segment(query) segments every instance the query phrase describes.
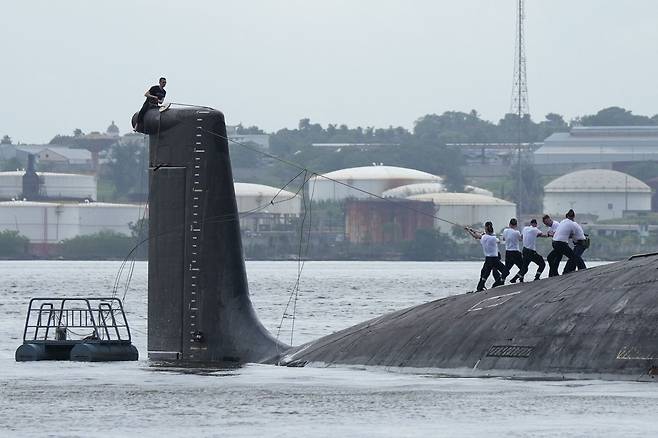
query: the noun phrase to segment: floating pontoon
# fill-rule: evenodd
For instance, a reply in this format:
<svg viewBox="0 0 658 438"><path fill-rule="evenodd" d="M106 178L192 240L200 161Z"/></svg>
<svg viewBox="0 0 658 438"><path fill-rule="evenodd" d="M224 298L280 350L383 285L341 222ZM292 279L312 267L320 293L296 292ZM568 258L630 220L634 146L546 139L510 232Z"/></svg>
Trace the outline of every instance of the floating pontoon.
<svg viewBox="0 0 658 438"><path fill-rule="evenodd" d="M30 300L24 331L23 344L17 350L15 355L16 361L62 360L95 362L108 361L133 361L138 359L138 350L132 345L130 331L121 300L117 298L34 298Z"/></svg>

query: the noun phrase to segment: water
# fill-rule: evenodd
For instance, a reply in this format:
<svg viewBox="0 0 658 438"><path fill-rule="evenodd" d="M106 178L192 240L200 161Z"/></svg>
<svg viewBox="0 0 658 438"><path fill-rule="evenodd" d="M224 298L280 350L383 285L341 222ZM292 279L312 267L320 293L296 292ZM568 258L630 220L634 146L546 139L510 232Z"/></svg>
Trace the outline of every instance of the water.
<svg viewBox="0 0 658 438"><path fill-rule="evenodd" d="M22 331L28 298L36 296L110 295L119 262L87 262L31 261L0 263L0 436L163 436L227 436L236 437L309 435L319 437L353 436L357 437L496 436L652 436L658 434L655 407L658 400L658 387L651 383L588 381L524 381L500 379L452 378L352 368L287 368L257 365L221 370L165 370L150 368L146 361L98 364L59 362L16 363L13 358L15 349L22 341ZM386 312L473 289L481 263L461 262L427 263L382 262L307 262L303 271L293 342L299 344ZM296 262L247 262L252 298L263 323L275 333L297 273ZM125 303L135 342L143 359L146 355L146 263L137 263ZM290 342L290 320L286 320L280 336Z"/></svg>

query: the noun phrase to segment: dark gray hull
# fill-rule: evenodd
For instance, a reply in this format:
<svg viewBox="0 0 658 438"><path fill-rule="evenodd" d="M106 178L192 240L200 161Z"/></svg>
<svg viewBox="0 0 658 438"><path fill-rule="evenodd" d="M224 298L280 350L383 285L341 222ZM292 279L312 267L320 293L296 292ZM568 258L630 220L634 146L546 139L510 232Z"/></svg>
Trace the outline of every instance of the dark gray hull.
<svg viewBox="0 0 658 438"><path fill-rule="evenodd" d="M156 109L148 110L144 120L144 131L149 134L150 160L148 300L148 357L156 361L193 363L260 362L276 356L290 347L275 340L260 323L250 301L242 251L239 223L223 113L199 106L160 112Z"/></svg>
<svg viewBox="0 0 658 438"><path fill-rule="evenodd" d="M658 364L658 256L647 256L531 283L511 285L475 294L453 296L386 315L298 347L290 347L275 340L260 323L250 302L241 244L238 218L223 114L214 110L195 107L164 111L150 110L145 116L144 129L150 136L151 183L150 204L148 347L150 360L180 363L255 362L297 366L311 364L389 367L494 375L585 375L640 379L652 377Z"/></svg>
<svg viewBox="0 0 658 438"><path fill-rule="evenodd" d="M485 292L449 297L383 316L290 350L281 360L282 365L301 366L311 363L425 368L441 370L459 369L461 373L503 375L548 373L558 375L626 375L633 378L653 374L658 361L658 256L654 255L594 268L555 278L491 289Z"/></svg>

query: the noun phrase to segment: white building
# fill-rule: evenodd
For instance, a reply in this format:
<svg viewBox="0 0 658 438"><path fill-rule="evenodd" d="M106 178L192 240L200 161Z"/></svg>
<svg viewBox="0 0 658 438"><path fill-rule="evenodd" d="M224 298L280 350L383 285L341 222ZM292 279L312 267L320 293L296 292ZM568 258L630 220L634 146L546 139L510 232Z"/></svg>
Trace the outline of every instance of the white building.
<svg viewBox="0 0 658 438"><path fill-rule="evenodd" d="M533 153L535 167L543 174L550 175L560 175L573 170L597 168L612 168L613 164L619 162L635 162L658 161L658 126L596 126L586 127L579 126L571 128L570 132L562 132L554 133L544 140L543 146Z"/></svg>
<svg viewBox="0 0 658 438"><path fill-rule="evenodd" d="M441 182L441 177L417 170L392 166L375 165L371 166L342 169L327 173L322 176L316 176L310 180L309 191L315 201L329 200L338 201L349 198L364 199L370 197L365 191L380 196L387 190L404 185L431 182ZM347 186L353 186L363 191L356 190Z"/></svg>
<svg viewBox="0 0 658 438"><path fill-rule="evenodd" d="M564 175L550 182L544 189L544 212L561 217L571 208L578 214L590 214L602 219L622 218L624 211L649 211L651 207L651 188L635 177L616 171L604 169L589 169L574 172Z"/></svg>
<svg viewBox="0 0 658 438"><path fill-rule="evenodd" d="M272 230L278 225L288 224L294 218L298 217L302 211L301 196L291 192L270 186L248 183L234 183L235 192L238 211L241 215L240 224L242 229L254 231L263 230ZM273 200L273 205L269 202Z"/></svg>
<svg viewBox="0 0 658 438"><path fill-rule="evenodd" d="M86 199L94 201L97 199L97 184L96 177L92 175L60 173L48 172L36 172L41 179L40 190L40 194L45 197L56 199ZM18 199L22 196L23 190L23 176L26 171L11 171L7 172L0 172L0 199Z"/></svg>
<svg viewBox="0 0 658 438"><path fill-rule="evenodd" d="M511 202L497 198L480 194L464 193L440 192L442 193L429 193L409 196L407 199L433 202L435 206L435 215L440 218L464 226L474 225L483 230L485 221L492 221L497 233L506 227L510 219L516 216L516 205ZM435 219L435 228L445 233L451 233L454 225L439 219Z"/></svg>
<svg viewBox="0 0 658 438"><path fill-rule="evenodd" d="M144 214L144 206L132 204L86 203L64 203L17 201L0 202L0 231L9 230L15 230L29 239L31 243L42 244L52 244L81 235L94 234L104 230L108 230L127 235L131 235L130 223L136 223Z"/></svg>

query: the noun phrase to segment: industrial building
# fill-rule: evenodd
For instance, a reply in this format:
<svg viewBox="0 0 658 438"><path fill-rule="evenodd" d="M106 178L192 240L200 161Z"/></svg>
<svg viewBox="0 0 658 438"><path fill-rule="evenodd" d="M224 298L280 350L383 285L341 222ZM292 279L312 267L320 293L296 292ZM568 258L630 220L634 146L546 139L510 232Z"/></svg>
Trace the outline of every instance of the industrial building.
<svg viewBox="0 0 658 438"><path fill-rule="evenodd" d="M99 202L71 203L39 202L26 201L6 201L0 203L0 231L13 230L28 238L33 245L52 245L77 236L93 234L106 230L128 235L131 235L130 224L135 223L145 215L145 205L97 203Z"/></svg>
<svg viewBox="0 0 658 438"><path fill-rule="evenodd" d="M429 193L409 196L407 199L419 201L433 201L436 216L445 220L434 219L434 227L444 233L452 233L454 225L444 220L464 226L474 225L482 229L484 222L492 220L496 233L508 225L510 219L516 216L516 207L514 203L497 198L480 194L443 192L439 193Z"/></svg>
<svg viewBox="0 0 658 438"><path fill-rule="evenodd" d="M633 176L618 171L603 169L588 169L573 172L562 176L550 182L544 189L544 211L562 217L567 210L574 209L579 214L587 214L595 216L599 220L622 218L625 211L651 211L651 204L652 192L649 186Z"/></svg>
<svg viewBox="0 0 658 438"><path fill-rule="evenodd" d="M413 240L417 229L432 229L434 208L431 202L404 200L389 201L378 199L352 199L345 202L345 231L346 239L352 243L390 243Z"/></svg>
<svg viewBox="0 0 658 438"><path fill-rule="evenodd" d="M342 169L327 173L322 176L317 176L311 179L309 191L313 196L314 201L339 201L350 198L361 199L370 197L367 192L380 196L387 190L409 184L431 182L441 182L441 177L417 170L399 167L379 165ZM343 184L356 187L358 191Z"/></svg>
<svg viewBox="0 0 658 438"><path fill-rule="evenodd" d="M560 175L573 170L594 167L612 169L616 164L621 163L654 161L658 162L658 126L597 126L595 127L574 127L568 132L554 133L544 140L543 146L533 152L534 164L541 173L549 175Z"/></svg>
<svg viewBox="0 0 658 438"><path fill-rule="evenodd" d="M296 196L291 192L265 185L246 183L234 183L237 206L240 214L240 223L242 231L270 231L287 229L293 219L299 217L301 210L301 196ZM269 202L274 198L273 205Z"/></svg>
<svg viewBox="0 0 658 438"><path fill-rule="evenodd" d="M94 166L92 154L89 150L84 149L67 147L59 145L5 145L2 154L2 158L7 160L15 158L20 162L22 167L27 167L28 159L29 154L37 157L39 168L55 172L90 172L94 171Z"/></svg>
<svg viewBox="0 0 658 438"><path fill-rule="evenodd" d="M39 179L39 195L40 199L48 198L53 199L73 199L97 201L97 181L94 175L73 174L46 172L38 172L37 175ZM10 171L8 172L0 172L0 200L23 199L25 192L23 186L23 178L26 173L25 171Z"/></svg>

